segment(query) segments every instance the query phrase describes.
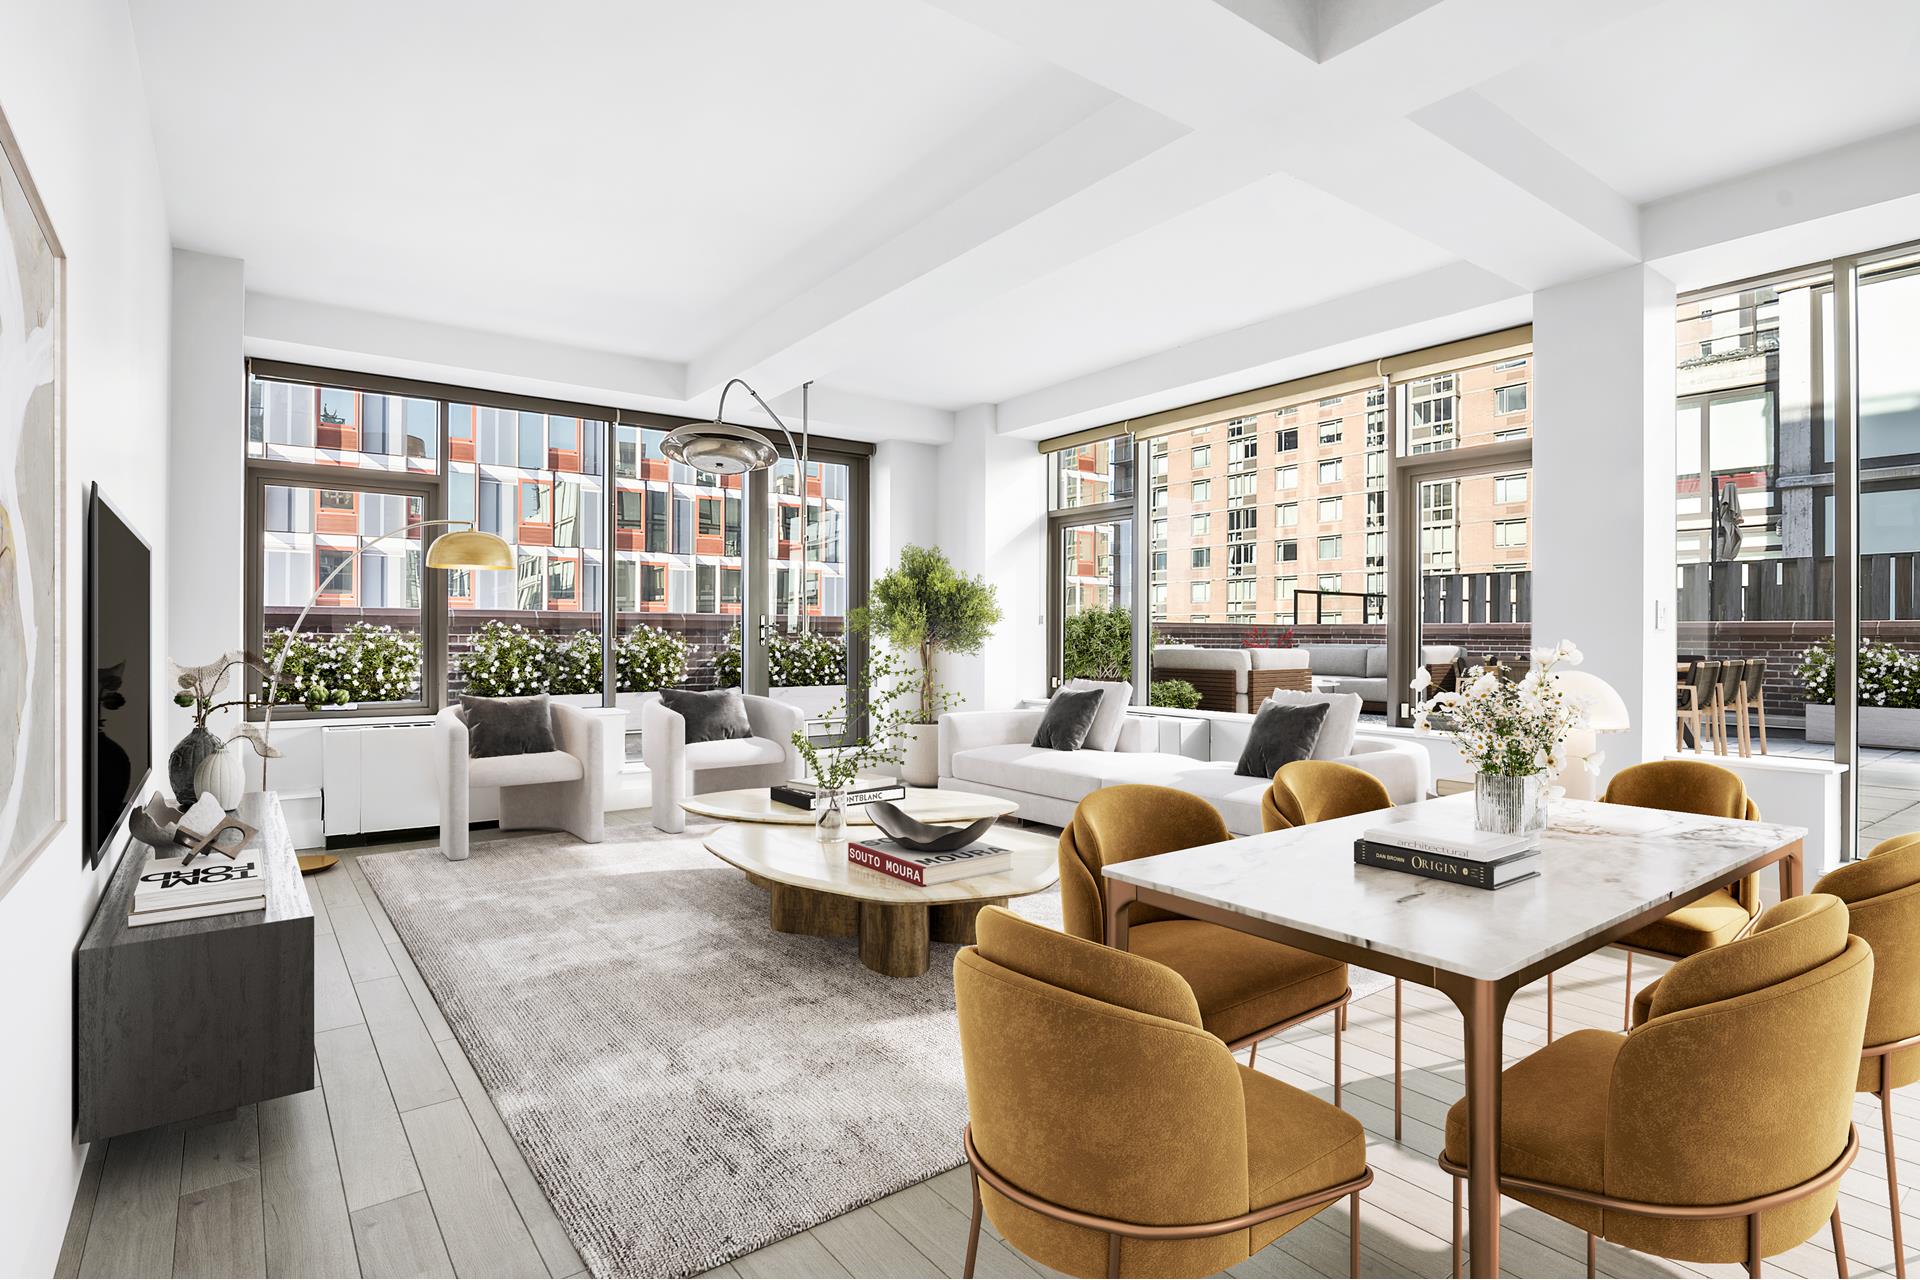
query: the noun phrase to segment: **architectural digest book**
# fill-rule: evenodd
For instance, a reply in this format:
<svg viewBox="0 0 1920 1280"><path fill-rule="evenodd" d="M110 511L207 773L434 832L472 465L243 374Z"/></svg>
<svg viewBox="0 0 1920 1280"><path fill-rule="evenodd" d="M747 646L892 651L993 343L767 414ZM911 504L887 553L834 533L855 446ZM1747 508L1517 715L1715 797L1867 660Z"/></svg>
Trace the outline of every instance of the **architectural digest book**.
<svg viewBox="0 0 1920 1280"><path fill-rule="evenodd" d="M185 857L153 857L136 885L129 925L139 925L264 908L267 890L257 848L230 859L221 855L203 856L188 864Z"/></svg>
<svg viewBox="0 0 1920 1280"><path fill-rule="evenodd" d="M1538 848L1539 834L1501 834L1479 831L1466 826L1431 822L1403 822L1366 828L1360 838L1374 844L1385 845L1472 862L1494 862L1515 853Z"/></svg>
<svg viewBox="0 0 1920 1280"><path fill-rule="evenodd" d="M844 802L849 805L898 800L905 797L905 786L896 780L884 778L862 778L849 785L844 795ZM771 786L770 797L774 802L808 811L818 810L825 804L824 793L817 783L796 781Z"/></svg>
<svg viewBox="0 0 1920 1280"><path fill-rule="evenodd" d="M928 852L911 849L888 837L862 841L849 841L847 857L851 863L921 886L1009 871L1012 865L1012 851L998 846L975 844L959 850L940 852Z"/></svg>
<svg viewBox="0 0 1920 1280"><path fill-rule="evenodd" d="M1491 860L1477 860L1454 857L1372 841L1363 837L1355 841L1354 858L1357 865L1388 869L1483 889L1497 889L1538 875L1539 850L1528 848Z"/></svg>

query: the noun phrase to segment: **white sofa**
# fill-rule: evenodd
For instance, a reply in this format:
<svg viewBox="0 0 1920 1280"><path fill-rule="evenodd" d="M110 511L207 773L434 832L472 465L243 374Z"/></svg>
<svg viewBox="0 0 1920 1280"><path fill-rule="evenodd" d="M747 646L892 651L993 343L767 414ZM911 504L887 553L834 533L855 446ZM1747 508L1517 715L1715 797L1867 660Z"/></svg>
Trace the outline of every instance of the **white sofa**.
<svg viewBox="0 0 1920 1280"><path fill-rule="evenodd" d="M432 761L439 789L441 849L447 860L465 860L469 855L470 791L473 787L499 787L499 829L564 829L585 842L598 843L604 839L604 794L609 727L606 719L590 710L556 701L549 708L556 751L473 758L469 755L469 732L463 709L451 706L436 714L433 725L437 747Z"/></svg>
<svg viewBox="0 0 1920 1280"><path fill-rule="evenodd" d="M1008 711L949 712L941 717L938 730L940 786L1001 796L1020 804L1019 817L1064 828L1081 798L1103 786L1139 782L1174 787L1204 797L1220 811L1229 830L1240 836L1262 831L1261 799L1271 780L1234 774L1254 716L1228 712L1128 713L1116 751L1057 751L1029 745L1045 711L1041 706ZM1396 805L1426 798L1431 788L1428 753L1416 744L1358 734L1348 755L1337 759L1379 777Z"/></svg>
<svg viewBox="0 0 1920 1280"><path fill-rule="evenodd" d="M684 831L686 818L683 802L687 797L708 792L767 787L805 776L792 736L804 722L801 708L765 696L743 695L752 737L686 743L684 718L656 698L641 707L643 760L651 775L652 792L651 821L658 830L673 833Z"/></svg>

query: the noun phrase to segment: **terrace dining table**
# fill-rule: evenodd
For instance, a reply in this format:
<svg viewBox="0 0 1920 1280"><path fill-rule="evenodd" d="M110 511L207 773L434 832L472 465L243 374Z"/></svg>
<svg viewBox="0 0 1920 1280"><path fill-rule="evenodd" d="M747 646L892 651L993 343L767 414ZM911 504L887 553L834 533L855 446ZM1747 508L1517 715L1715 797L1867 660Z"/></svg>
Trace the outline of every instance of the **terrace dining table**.
<svg viewBox="0 0 1920 1280"><path fill-rule="evenodd" d="M1499 1276L1500 1110L1503 1023L1511 998L1523 987L1728 883L1777 863L1782 899L1803 892L1803 828L1590 802L1554 800L1541 842L1540 875L1492 892L1353 863L1353 841L1367 828L1413 821L1473 825L1473 796L1456 795L1106 866L1108 944L1126 950L1130 909L1136 902L1225 926L1439 990L1452 1000L1463 1018L1465 1083L1471 1151L1468 1163L1468 1257L1471 1276Z"/></svg>

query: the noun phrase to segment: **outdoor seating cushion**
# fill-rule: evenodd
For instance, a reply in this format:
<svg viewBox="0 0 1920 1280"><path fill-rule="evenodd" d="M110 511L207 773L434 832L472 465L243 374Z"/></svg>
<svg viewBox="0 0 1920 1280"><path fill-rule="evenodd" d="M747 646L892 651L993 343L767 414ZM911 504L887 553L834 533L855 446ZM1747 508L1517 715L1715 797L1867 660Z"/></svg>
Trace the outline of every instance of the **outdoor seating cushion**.
<svg viewBox="0 0 1920 1280"><path fill-rule="evenodd" d="M1311 668L1315 675L1362 677L1366 675L1367 646L1347 645L1309 645Z"/></svg>
<svg viewBox="0 0 1920 1280"><path fill-rule="evenodd" d="M468 785L476 787L514 786L576 781L585 776L582 764L574 755L556 750L476 758L471 758L468 766Z"/></svg>

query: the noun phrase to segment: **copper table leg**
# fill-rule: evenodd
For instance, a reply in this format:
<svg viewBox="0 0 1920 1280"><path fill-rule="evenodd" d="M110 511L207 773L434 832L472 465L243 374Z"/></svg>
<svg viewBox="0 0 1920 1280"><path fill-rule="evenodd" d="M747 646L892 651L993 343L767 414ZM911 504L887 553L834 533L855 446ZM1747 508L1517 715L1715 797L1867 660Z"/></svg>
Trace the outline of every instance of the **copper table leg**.
<svg viewBox="0 0 1920 1280"><path fill-rule="evenodd" d="M1499 1175L1501 1083L1503 1021L1512 992L1502 983L1442 973L1440 987L1456 1003L1463 1020L1465 1051L1464 1056L1469 1145L1468 1176L1468 1272L1473 1277L1499 1277L1499 1237L1501 1198Z"/></svg>

